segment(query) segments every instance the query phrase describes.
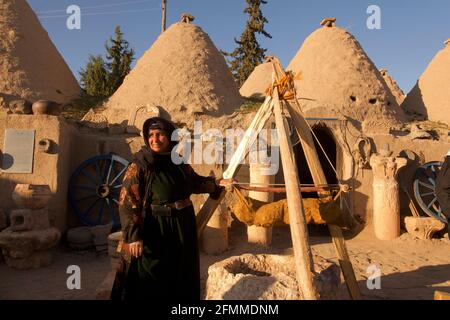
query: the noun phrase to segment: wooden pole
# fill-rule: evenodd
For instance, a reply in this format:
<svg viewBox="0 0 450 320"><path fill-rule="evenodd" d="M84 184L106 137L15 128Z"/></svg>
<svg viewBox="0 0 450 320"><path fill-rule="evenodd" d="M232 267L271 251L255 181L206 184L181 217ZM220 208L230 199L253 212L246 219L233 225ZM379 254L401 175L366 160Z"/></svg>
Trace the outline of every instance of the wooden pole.
<svg viewBox="0 0 450 320"><path fill-rule="evenodd" d="M237 172L242 162L245 158L249 151L249 146L253 145L258 135L272 114L273 107L271 103L271 97L267 97L265 101L255 116L252 122L246 132L243 138L231 159L227 169L223 174L223 179L232 179Z"/></svg>
<svg viewBox="0 0 450 320"><path fill-rule="evenodd" d="M295 109L291 104L287 103L288 111L295 125L311 174L316 185L327 185L327 180L319 160L310 128L303 115L298 102L295 102ZM362 296L358 286L355 274L350 260L345 242L340 227L332 225L328 225L329 230L332 238L346 284L352 299L357 300L361 300ZM274 58L273 61L273 68L278 80L285 74L278 59ZM318 191L319 197L326 197L332 194L327 190ZM292 83L290 90L295 91L294 85Z"/></svg>
<svg viewBox="0 0 450 320"><path fill-rule="evenodd" d="M166 29L166 14L167 4L167 0L162 0L162 29L161 33L163 33Z"/></svg>
<svg viewBox="0 0 450 320"><path fill-rule="evenodd" d="M327 183L326 177L321 166L310 129L298 106L294 109L292 105L288 104L288 111L295 125L313 180L315 185L326 185ZM339 261L341 268L350 296L355 300L361 300L362 296L358 286L354 270L350 261L346 245L340 227L332 225L328 225L328 226ZM317 193L322 197L330 196L332 194L327 190L322 190Z"/></svg>
<svg viewBox="0 0 450 320"><path fill-rule="evenodd" d="M280 151L287 193L290 227L293 245L297 275L297 280L304 299L309 300L318 300L318 295L314 283L313 273L314 273L311 250L310 248L307 227L301 194L298 187L300 183L298 176L298 171L293 156L293 149L288 134L287 124L282 114L281 106L278 95L278 90L275 86L273 94L274 111L280 147Z"/></svg>

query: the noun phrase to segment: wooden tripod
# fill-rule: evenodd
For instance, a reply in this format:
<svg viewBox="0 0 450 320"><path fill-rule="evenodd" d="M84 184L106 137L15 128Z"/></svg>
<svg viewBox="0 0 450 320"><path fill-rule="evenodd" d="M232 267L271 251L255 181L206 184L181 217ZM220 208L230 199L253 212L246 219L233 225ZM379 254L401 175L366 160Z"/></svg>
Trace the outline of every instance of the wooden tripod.
<svg viewBox="0 0 450 320"><path fill-rule="evenodd" d="M327 181L319 160L312 135L296 99L293 106L281 97L290 96L295 98L295 89L292 81L286 81L286 75L277 58L273 58L269 61L273 64L273 80L272 93L268 96L251 123L223 175L223 179L233 179L248 151L255 141L258 135L270 117L274 114L280 146L280 151L285 181L289 212L290 228L292 237L298 283L304 298L308 300L315 300L319 298L313 279L314 271L310 246L301 193L299 188L300 182L296 163L293 154L293 148L289 138L287 121L282 112L288 113L294 122L298 134L315 184L320 185L326 185ZM348 290L352 299L357 300L363 299L361 295L340 227L332 225L328 226ZM224 190L217 201L209 197L197 215L197 225L199 237L214 212L225 196ZM320 197L325 197L331 195L327 189L318 192ZM284 86L279 85L284 79Z"/></svg>

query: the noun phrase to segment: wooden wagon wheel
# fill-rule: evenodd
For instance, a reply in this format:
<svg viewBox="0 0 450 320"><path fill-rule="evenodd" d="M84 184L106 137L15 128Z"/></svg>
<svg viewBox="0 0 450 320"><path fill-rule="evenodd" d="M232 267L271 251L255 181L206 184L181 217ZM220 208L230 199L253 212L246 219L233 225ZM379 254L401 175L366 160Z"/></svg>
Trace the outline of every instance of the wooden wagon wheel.
<svg viewBox="0 0 450 320"><path fill-rule="evenodd" d="M124 173L128 166L128 161L114 154L110 154L93 157L83 162L72 175L69 184L69 189L68 196L70 205L75 214L79 217L82 222L90 226L105 224L112 222L114 227L120 227L120 221L118 211L118 199Z"/></svg>
<svg viewBox="0 0 450 320"><path fill-rule="evenodd" d="M423 211L429 216L437 219L445 223L447 222L446 218L443 214L437 198L435 189L436 185L436 179L440 169L442 165L442 162L431 162L425 164L417 169L415 174L414 181L414 192L415 198L417 202Z"/></svg>

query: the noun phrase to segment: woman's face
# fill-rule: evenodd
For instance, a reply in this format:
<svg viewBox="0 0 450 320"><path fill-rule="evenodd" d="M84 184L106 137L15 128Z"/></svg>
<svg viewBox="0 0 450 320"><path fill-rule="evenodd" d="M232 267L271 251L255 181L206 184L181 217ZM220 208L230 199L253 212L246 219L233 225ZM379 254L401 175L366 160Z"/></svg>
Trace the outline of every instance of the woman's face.
<svg viewBox="0 0 450 320"><path fill-rule="evenodd" d="M151 150L156 153L161 153L168 152L169 150L170 142L168 137L165 132L159 129L153 129L149 131L149 136L148 140Z"/></svg>

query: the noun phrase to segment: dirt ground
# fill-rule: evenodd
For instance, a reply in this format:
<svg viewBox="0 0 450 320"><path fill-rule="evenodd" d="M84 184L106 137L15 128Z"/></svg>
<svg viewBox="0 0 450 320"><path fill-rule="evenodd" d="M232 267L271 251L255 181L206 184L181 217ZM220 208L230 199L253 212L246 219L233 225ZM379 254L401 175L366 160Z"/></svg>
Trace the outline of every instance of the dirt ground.
<svg viewBox="0 0 450 320"><path fill-rule="evenodd" d="M406 233L396 240L387 242L376 240L369 227L357 236L346 241L359 285L365 299L374 300L397 299L432 300L436 290L450 292L450 242L448 238L428 240L416 240ZM61 245L54 253L54 262L51 266L34 270L21 271L8 268L4 262L0 263L0 299L62 299L66 300L79 299L95 299L97 289L111 270L110 262L107 254L99 255L93 251L75 252ZM233 224L230 233L230 249L226 253L216 256L201 254L202 289L204 289L207 277L208 266L216 262L232 256L250 253L292 254L292 246L288 227L274 228L273 244L269 249L247 244L245 226ZM335 251L325 227L310 227L310 239L313 252L319 254L325 258L336 261ZM78 265L81 269L81 290L67 290L66 281L69 276L66 272L69 265ZM374 264L381 269L381 289L368 290L366 283L367 279L371 274L366 268ZM350 299L343 282L340 289L340 299Z"/></svg>

